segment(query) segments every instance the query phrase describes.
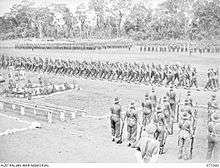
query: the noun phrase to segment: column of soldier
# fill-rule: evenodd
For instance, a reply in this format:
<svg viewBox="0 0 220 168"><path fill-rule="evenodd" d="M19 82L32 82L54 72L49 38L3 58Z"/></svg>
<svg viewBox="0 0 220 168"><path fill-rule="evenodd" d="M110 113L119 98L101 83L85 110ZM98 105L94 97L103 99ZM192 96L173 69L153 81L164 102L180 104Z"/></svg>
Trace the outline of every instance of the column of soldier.
<svg viewBox="0 0 220 168"><path fill-rule="evenodd" d="M132 101L128 109L122 112L122 108L118 97L114 98L114 103L110 110L111 114L110 116L112 140L118 144L123 143L123 131L126 122L127 138L127 145L140 151L140 157L143 162L156 162L158 156L164 154L166 141L168 136L174 133L173 127L174 123L177 123L179 128L177 136L178 148L178 159L182 159L187 160L192 159L192 155L196 128L200 126L196 125L198 118L198 109L196 104L191 97L191 92L187 90L187 95L183 102L180 102L180 97L178 101L175 92L172 87L170 89L163 98L162 102L158 98L153 88L151 93L145 95L145 99L141 106L141 110L137 108L137 104ZM214 162L220 162L220 113L218 105L216 101L216 95L213 94L208 104L208 147L206 159L209 161L214 158Z"/></svg>
<svg viewBox="0 0 220 168"><path fill-rule="evenodd" d="M199 52L200 54L205 53L219 53L220 51L220 47L218 46L212 46L214 45L206 46L190 46L190 48L188 48L187 44L169 44L171 45L163 44L158 44L152 45L153 44L149 45L140 46L140 52L172 52L189 52L190 54L193 53Z"/></svg>
<svg viewBox="0 0 220 168"><path fill-rule="evenodd" d="M198 90L197 72L196 68L189 65L181 65L175 64L162 66L161 64L156 65L152 63L151 65L143 63L140 64L135 62L133 63L124 62L124 63L119 62L87 61L79 61L56 59L55 60L46 58L44 60L40 57L36 57L32 58L28 57L11 57L5 55L1 55L0 60L1 60L0 67L7 68L10 66L14 66L16 68L23 68L28 71L41 72L53 73L62 75L66 75L85 78L96 79L104 80L125 82L132 83L137 83L155 86L161 86L163 85L168 86L172 85L178 88L189 88L196 87ZM218 74L218 70L211 69L208 74L208 81L205 87L207 89L215 90L219 87Z"/></svg>

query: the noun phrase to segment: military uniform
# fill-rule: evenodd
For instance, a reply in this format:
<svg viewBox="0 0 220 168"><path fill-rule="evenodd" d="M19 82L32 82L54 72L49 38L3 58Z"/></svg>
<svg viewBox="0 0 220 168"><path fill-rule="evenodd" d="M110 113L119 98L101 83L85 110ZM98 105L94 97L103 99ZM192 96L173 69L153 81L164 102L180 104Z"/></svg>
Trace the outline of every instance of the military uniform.
<svg viewBox="0 0 220 168"><path fill-rule="evenodd" d="M115 101L113 107L110 108L111 114L110 119L112 134L112 141L116 141L118 143L120 140L121 139L120 134L120 127L121 111L121 105L119 103L119 99L117 98L115 98Z"/></svg>
<svg viewBox="0 0 220 168"><path fill-rule="evenodd" d="M208 145L207 154L206 158L208 161L212 159L213 161L214 162L219 163L220 161L220 115L219 111L217 112L212 114L211 116L212 120L208 125L208 135L207 137L208 141Z"/></svg>
<svg viewBox="0 0 220 168"><path fill-rule="evenodd" d="M145 102L142 103L142 125L144 126L148 125L151 121L153 116L151 115L153 115L152 112L152 105L150 99L149 101L149 97L147 93L145 96Z"/></svg>
<svg viewBox="0 0 220 168"><path fill-rule="evenodd" d="M173 134L173 129L174 115L173 117L171 109L170 104L167 100L167 97L164 97L163 100L162 106L162 110L165 116L166 121L169 131L170 134Z"/></svg>
<svg viewBox="0 0 220 168"><path fill-rule="evenodd" d="M153 112L157 111L156 110L157 100L157 96L156 96L154 88L152 88L152 91L149 97L151 102Z"/></svg>
<svg viewBox="0 0 220 168"><path fill-rule="evenodd" d="M172 118L174 118L176 115L176 93L174 91L172 86L171 85L170 90L170 91L166 93L168 94L166 94L168 98L168 102L170 103L171 113Z"/></svg>
<svg viewBox="0 0 220 168"><path fill-rule="evenodd" d="M216 111L218 108L218 104L216 100L216 95L212 95L212 97L210 101L208 103L208 122L212 121L211 120L211 115L216 112Z"/></svg>
<svg viewBox="0 0 220 168"><path fill-rule="evenodd" d="M129 109L126 113L127 125L127 134L128 146L130 146L134 144L136 142L137 138L137 126L138 118L138 114L135 108L134 103L135 102L131 102L130 108Z"/></svg>
<svg viewBox="0 0 220 168"><path fill-rule="evenodd" d="M191 115L190 117L191 110L188 104L188 100L185 100L185 105L182 107L180 115L179 126L180 132L179 130L178 139L179 154L178 158L181 159L187 160L190 159L191 142L192 138L193 130L192 126Z"/></svg>
<svg viewBox="0 0 220 168"><path fill-rule="evenodd" d="M163 112L161 107L159 106L158 106L155 114L154 115L154 124L155 124L157 128L155 133L155 137L160 143L160 150L159 154L163 154L164 152L164 147L166 142L167 134L167 127L166 118Z"/></svg>
<svg viewBox="0 0 220 168"><path fill-rule="evenodd" d="M137 148L140 152L140 157L138 154L137 156L137 160L138 158L139 162L149 163L153 163L157 161L159 154L160 146L160 142L154 138L154 134L156 130L156 126L152 123L145 127L144 127L143 131L142 136L139 142L136 146Z"/></svg>

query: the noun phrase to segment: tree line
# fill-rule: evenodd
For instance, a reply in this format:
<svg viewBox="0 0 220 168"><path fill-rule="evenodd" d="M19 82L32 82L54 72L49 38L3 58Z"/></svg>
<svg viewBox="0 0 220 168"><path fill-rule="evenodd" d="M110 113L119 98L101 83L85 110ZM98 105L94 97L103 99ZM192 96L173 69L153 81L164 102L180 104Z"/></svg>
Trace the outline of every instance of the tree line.
<svg viewBox="0 0 220 168"><path fill-rule="evenodd" d="M138 40L207 40L220 39L220 0L166 0L159 4L158 4L157 8L153 8L144 1L139 1L135 3L130 0L91 0L87 3L82 3L77 6L74 12L71 11L66 4L51 4L45 7L38 7L32 2L24 0L22 2L11 7L10 12L4 14L0 19L0 39L35 38L51 38L55 39L68 38L94 38L98 39L127 38Z"/></svg>

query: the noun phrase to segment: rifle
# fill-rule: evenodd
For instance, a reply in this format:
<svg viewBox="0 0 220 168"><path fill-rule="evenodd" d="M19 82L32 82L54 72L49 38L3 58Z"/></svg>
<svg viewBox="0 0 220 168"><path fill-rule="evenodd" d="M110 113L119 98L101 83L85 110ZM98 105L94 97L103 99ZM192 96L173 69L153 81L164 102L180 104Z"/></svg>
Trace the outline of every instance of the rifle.
<svg viewBox="0 0 220 168"><path fill-rule="evenodd" d="M193 133L192 133L192 137L191 137L190 159L192 159L193 145L194 144L194 135L195 135L195 129L197 128L195 127L196 117L193 118L194 120L193 120ZM197 103L196 103L197 106ZM197 110L196 111L197 111ZM197 113L197 112L196 112Z"/></svg>
<svg viewBox="0 0 220 168"><path fill-rule="evenodd" d="M122 125L121 129L120 138L119 142L122 143L122 139L124 126L126 115L125 113L124 119L122 121Z"/></svg>
<svg viewBox="0 0 220 168"><path fill-rule="evenodd" d="M179 121L179 117L180 103L181 98L181 94L180 92L179 100L177 104L178 104L177 111L177 118L176 122L178 123Z"/></svg>

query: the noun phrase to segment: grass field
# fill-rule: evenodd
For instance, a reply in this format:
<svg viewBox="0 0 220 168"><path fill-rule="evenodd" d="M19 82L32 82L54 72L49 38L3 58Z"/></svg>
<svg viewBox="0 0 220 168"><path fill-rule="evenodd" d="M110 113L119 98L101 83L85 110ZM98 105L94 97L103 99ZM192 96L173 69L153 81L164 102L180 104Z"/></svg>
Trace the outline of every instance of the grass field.
<svg viewBox="0 0 220 168"><path fill-rule="evenodd" d="M51 125L45 122L41 121L42 125L42 129L35 130L18 133L12 136L8 136L0 137L0 161L3 162L136 162L135 153L133 149L126 147L126 143L118 145L111 142L110 127L110 122L108 118L99 119L91 118L79 118L72 121L63 122L57 121ZM135 100L138 106L143 101L145 92L150 92L151 87L143 85L132 84L93 80L60 76L56 76L51 74L39 74L46 80L52 81L57 83L61 83L67 81L71 82L73 80L80 86L81 90L77 91L65 92L41 98L35 98L31 100L38 103L47 102L47 103L76 108L84 108L89 115L102 116L109 114L109 109L113 102L112 101L115 96L119 96L124 110L131 100ZM174 63L178 62L186 64L192 64L196 66L199 73L201 86L206 80L206 72L209 66L215 67L220 66L220 57L214 54L206 55L194 55L190 56L186 55L168 54L142 54L132 51L130 53L123 51L96 51L92 52L87 51L83 52L68 51L38 50L1 50L0 53L7 53L16 56L35 56L59 58L65 59L68 58L80 60L100 60L123 61L127 61L163 63ZM193 159L186 162L195 162L199 163L204 162L207 148L207 143L206 139L207 131L206 125L207 115L206 109L199 109L198 122L196 133ZM167 153L159 157L158 162L185 162L177 159L177 125L175 125L174 135L168 137L166 147ZM206 104L212 92L204 92L192 91L192 96L198 104ZM156 89L157 96L163 96L166 92L168 88L161 87ZM27 72L27 79L36 80L40 75ZM186 94L186 90L178 89L176 94L183 99ZM24 119L32 121L36 119L22 116ZM219 100L220 95L217 91L217 100ZM11 115L18 115L10 112ZM2 74L7 74L3 70Z"/></svg>

